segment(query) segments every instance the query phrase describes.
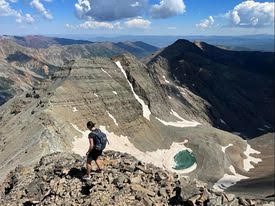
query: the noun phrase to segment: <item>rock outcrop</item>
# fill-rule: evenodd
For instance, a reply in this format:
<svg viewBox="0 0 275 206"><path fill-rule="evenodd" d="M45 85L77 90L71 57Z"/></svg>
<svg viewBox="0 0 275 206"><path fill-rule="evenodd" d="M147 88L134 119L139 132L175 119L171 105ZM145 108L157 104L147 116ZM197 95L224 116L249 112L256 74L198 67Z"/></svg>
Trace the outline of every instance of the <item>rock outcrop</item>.
<svg viewBox="0 0 275 206"><path fill-rule="evenodd" d="M177 175L160 169L149 164L143 164L130 155L116 152L109 151L104 154L104 169L102 173L92 172L90 180L83 180L82 178L85 173L85 159L76 154L64 153L56 153L45 156L33 167L24 167L20 166L10 173L8 177L0 187L0 205L12 206L43 205L128 205L188 205L192 206L201 205L222 206L237 205L259 205L271 203L271 201L255 200L240 198L233 195L214 191L208 188L206 184L197 180L186 178L181 178Z"/></svg>

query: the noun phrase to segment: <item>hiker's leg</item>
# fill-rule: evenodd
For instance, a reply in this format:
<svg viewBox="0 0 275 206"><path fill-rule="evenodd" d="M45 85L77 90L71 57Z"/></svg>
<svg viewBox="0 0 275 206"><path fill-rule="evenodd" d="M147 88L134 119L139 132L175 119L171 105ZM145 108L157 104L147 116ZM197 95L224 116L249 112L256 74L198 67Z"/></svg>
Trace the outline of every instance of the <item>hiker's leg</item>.
<svg viewBox="0 0 275 206"><path fill-rule="evenodd" d="M87 160L86 167L87 171L87 175L89 178L91 171L92 167L91 162L91 160Z"/></svg>
<svg viewBox="0 0 275 206"><path fill-rule="evenodd" d="M98 158L97 156L97 160L96 158L95 162L99 170L103 169L102 168L102 161L99 156Z"/></svg>

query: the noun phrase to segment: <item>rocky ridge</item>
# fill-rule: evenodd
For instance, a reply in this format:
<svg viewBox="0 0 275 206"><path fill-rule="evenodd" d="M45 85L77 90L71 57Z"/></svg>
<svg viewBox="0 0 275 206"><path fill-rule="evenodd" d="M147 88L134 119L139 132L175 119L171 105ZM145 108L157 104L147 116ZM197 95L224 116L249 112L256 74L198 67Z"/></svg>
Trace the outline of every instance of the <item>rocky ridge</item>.
<svg viewBox="0 0 275 206"><path fill-rule="evenodd" d="M19 36L15 36L3 35L5 36L0 36L0 40L2 39L6 39L11 40L22 46L33 48L48 48L53 45L64 45L83 44L87 44L92 43L94 42L83 40L76 40L63 38L49 37L38 35Z"/></svg>
<svg viewBox="0 0 275 206"><path fill-rule="evenodd" d="M0 79L1 77L0 86L1 90L0 97L0 106L15 95L30 88L36 84L39 80L48 78L55 72L72 60L77 60L81 58L90 58L98 56L105 57L110 57L124 53L131 53L139 57L142 57L157 50L158 48L152 46L141 42L126 42L114 43L108 42L96 43L84 41L80 41L65 39L54 38L39 36L29 36L25 37L0 37Z"/></svg>
<svg viewBox="0 0 275 206"><path fill-rule="evenodd" d="M235 195L218 192L208 188L207 184L194 179L185 178L169 172L160 169L150 164L144 164L127 154L109 151L104 154L104 170L102 173L92 172L90 181L81 179L85 173L84 163L85 159L76 154L64 153L56 153L42 157L40 161L33 168L20 166L10 173L8 177L0 188L0 205L12 206L47 205L118 205L180 205L193 206L202 205L216 206L220 205L227 206L234 206L243 205L247 206L260 205L272 205L272 201L264 200L255 200L236 197Z"/></svg>

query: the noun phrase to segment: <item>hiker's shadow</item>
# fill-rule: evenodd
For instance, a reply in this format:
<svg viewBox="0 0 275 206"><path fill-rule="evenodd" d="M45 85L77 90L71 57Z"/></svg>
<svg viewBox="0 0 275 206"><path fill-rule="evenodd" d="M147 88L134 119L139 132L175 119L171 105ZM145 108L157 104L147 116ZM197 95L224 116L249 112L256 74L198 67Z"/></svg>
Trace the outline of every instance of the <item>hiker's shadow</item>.
<svg viewBox="0 0 275 206"><path fill-rule="evenodd" d="M191 206L191 205L184 201L182 197L181 196L181 188L179 187L177 187L173 190L176 192L175 196L171 197L168 201L169 205L174 206Z"/></svg>
<svg viewBox="0 0 275 206"><path fill-rule="evenodd" d="M81 180L82 180L83 177L86 173L86 169L84 168L78 169L80 168L71 168L69 172L68 171L68 175L72 178L77 178Z"/></svg>

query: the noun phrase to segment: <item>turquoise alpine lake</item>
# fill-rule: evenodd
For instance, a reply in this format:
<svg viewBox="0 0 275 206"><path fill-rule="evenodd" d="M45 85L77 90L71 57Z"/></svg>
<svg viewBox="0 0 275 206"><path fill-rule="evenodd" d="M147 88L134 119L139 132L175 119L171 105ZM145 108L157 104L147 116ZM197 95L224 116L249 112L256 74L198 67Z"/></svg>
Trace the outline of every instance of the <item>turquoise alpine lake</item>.
<svg viewBox="0 0 275 206"><path fill-rule="evenodd" d="M176 166L172 168L176 170L181 170L189 168L194 164L196 163L196 159L193 153L188 151L189 150L183 150L179 152L174 156L174 160L176 164Z"/></svg>

